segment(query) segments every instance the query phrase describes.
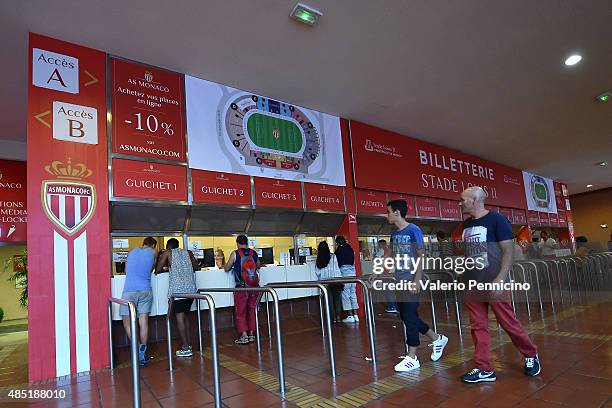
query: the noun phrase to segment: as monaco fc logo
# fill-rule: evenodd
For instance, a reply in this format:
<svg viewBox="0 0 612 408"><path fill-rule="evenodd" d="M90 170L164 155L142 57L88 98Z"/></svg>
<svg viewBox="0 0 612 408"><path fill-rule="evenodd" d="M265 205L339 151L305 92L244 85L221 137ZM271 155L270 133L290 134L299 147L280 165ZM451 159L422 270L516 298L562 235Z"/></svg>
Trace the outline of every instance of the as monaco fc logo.
<svg viewBox="0 0 612 408"><path fill-rule="evenodd" d="M94 214L96 199L95 185L80 180L90 177L93 172L81 163L74 166L69 158L66 164L60 161L55 161L44 167L47 172L57 179L43 181L41 188L41 199L45 213L53 224L69 236L73 235L85 226Z"/></svg>

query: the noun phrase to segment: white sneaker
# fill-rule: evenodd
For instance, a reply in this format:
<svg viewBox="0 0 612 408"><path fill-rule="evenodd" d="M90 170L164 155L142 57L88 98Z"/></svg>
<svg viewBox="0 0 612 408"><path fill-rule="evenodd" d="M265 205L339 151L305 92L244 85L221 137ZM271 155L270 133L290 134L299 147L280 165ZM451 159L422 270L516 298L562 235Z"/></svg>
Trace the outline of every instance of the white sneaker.
<svg viewBox="0 0 612 408"><path fill-rule="evenodd" d="M414 359L409 356L406 356L401 362L397 364L394 368L396 372L405 372L412 371L412 370L420 368L420 363L417 357L414 358Z"/></svg>
<svg viewBox="0 0 612 408"><path fill-rule="evenodd" d="M438 361L441 357L443 353L443 351L448 342L448 338L447 337L443 335L439 335L439 338L432 343L428 345L432 347L432 349L431 360L435 362L436 361Z"/></svg>
<svg viewBox="0 0 612 408"><path fill-rule="evenodd" d="M341 321L344 323L355 323L355 319L354 316L350 315L349 316Z"/></svg>
<svg viewBox="0 0 612 408"><path fill-rule="evenodd" d="M359 320L358 315L354 315L353 317L355 322L359 322Z"/></svg>

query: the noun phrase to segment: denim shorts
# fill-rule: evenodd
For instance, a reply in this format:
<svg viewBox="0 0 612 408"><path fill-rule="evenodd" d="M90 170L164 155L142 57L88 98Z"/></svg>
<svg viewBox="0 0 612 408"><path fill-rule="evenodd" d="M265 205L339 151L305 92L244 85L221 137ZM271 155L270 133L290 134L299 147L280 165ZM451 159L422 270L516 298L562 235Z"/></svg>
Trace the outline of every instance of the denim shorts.
<svg viewBox="0 0 612 408"><path fill-rule="evenodd" d="M138 315L149 314L151 311L153 299L152 291L131 291L127 292L123 292L122 299L133 302L136 307ZM127 306L121 305L120 308L120 316L129 316L129 310Z"/></svg>

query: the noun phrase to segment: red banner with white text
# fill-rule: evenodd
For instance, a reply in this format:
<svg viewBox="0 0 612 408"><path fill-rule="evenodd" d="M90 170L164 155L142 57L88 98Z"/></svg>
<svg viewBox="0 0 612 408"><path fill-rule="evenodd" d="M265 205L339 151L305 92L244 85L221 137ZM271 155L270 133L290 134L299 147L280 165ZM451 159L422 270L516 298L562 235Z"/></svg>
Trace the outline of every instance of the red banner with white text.
<svg viewBox="0 0 612 408"><path fill-rule="evenodd" d="M153 163L133 160L119 159L113 158L112 163L113 197L140 198L140 199L186 201L187 199L187 169L183 166Z"/></svg>
<svg viewBox="0 0 612 408"><path fill-rule="evenodd" d="M110 294L109 268L110 262L108 192L108 174L105 81L106 56L104 52L30 33L29 44L28 107L27 126L28 146L27 167L28 237L29 343L28 348L30 380L40 380L93 370L108 366L108 327L106 323L108 298Z"/></svg>
<svg viewBox="0 0 612 408"><path fill-rule="evenodd" d="M299 209L303 208L301 186L299 182L265 178L259 177L254 177L255 202L255 206L281 208L290 208Z"/></svg>
<svg viewBox="0 0 612 408"><path fill-rule="evenodd" d="M192 172L192 184L193 198L194 202L214 203L215 204L251 205L251 186L250 177L245 175L198 170L193 169Z"/></svg>
<svg viewBox="0 0 612 408"><path fill-rule="evenodd" d="M111 90L113 123L112 136L112 152L116 153L183 162L186 162L186 147L184 127L184 84L183 75L157 68L113 58L109 62L112 82Z"/></svg>
<svg viewBox="0 0 612 408"><path fill-rule="evenodd" d="M488 195L487 204L497 205L515 208L526 208L522 174L520 170L485 160L477 157L354 121L350 121L355 183L355 187L402 193L453 200L458 200L463 189L474 185L482 187Z"/></svg>

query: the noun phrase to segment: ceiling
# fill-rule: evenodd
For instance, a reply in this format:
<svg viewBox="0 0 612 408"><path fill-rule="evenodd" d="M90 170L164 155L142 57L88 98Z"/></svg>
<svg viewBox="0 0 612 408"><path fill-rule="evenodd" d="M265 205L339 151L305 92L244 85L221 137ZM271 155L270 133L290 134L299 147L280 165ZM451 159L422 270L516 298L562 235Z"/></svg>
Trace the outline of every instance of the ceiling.
<svg viewBox="0 0 612 408"><path fill-rule="evenodd" d="M587 183L597 188L612 187L612 104L595 104L593 97L612 88L612 2L608 0L559 1L553 0L480 1L400 0L304 0L324 13L318 27L307 27L287 18L296 1L271 0L243 1L164 0L120 1L29 0L0 3L0 31L3 80L0 104L1 139L26 140L27 32L32 31L100 49L123 57L182 72L373 125L567 182L572 193L585 192ZM564 67L563 60L574 51L583 55L583 62L573 67ZM611 163L607 168L594 165L604 159Z"/></svg>

